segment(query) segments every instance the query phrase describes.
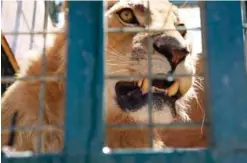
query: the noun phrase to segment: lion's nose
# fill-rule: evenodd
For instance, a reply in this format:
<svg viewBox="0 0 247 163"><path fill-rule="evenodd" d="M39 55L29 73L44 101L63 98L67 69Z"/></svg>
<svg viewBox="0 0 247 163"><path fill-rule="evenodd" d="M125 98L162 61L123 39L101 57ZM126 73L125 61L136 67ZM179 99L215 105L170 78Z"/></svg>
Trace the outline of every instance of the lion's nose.
<svg viewBox="0 0 247 163"><path fill-rule="evenodd" d="M182 43L177 39L175 37L167 36L156 36L153 40L153 47L157 52L166 57L169 62L170 63L173 70L174 70L179 63L185 58L188 53L189 55L189 51L187 47L187 46Z"/></svg>

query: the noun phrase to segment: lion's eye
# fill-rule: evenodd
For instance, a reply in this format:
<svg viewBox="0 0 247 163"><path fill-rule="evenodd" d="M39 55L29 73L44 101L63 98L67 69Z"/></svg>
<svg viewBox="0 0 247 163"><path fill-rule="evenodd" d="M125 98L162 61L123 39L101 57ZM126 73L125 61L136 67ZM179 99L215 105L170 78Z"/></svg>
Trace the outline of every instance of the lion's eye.
<svg viewBox="0 0 247 163"><path fill-rule="evenodd" d="M123 9L117 12L118 15L122 22L123 21L125 23L130 24L134 24L138 25L139 24L138 21L135 16L132 10L128 8L124 8L126 9Z"/></svg>

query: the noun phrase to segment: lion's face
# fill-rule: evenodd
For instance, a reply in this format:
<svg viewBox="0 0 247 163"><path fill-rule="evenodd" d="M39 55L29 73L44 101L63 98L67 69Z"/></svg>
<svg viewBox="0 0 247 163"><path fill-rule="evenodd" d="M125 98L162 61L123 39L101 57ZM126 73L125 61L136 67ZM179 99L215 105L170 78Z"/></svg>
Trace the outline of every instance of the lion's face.
<svg viewBox="0 0 247 163"><path fill-rule="evenodd" d="M193 84L194 62L192 54L184 37L186 31L180 31L176 30L179 20L177 14L177 8L167 1L149 1L149 6L150 10L148 10L148 3L135 0L127 1L122 1L118 2L109 9L106 14L109 28L130 27L137 27L153 29L169 29L162 32L154 32L150 33L140 32L108 33L106 55L107 75L142 75L147 76L150 69L148 69L148 58L151 58L151 71L153 75L160 76L152 79L150 91L152 91L152 108L153 122L158 123L171 123L177 115L184 119L188 118L180 106L181 102L188 96ZM135 79L126 78L126 79L107 80L107 101L108 105L107 108L109 112L114 111L119 111L130 115L135 121L144 122L148 122L148 99L149 81L147 78ZM164 78L169 74L174 74L175 78ZM151 47L151 57L148 56L148 47Z"/></svg>

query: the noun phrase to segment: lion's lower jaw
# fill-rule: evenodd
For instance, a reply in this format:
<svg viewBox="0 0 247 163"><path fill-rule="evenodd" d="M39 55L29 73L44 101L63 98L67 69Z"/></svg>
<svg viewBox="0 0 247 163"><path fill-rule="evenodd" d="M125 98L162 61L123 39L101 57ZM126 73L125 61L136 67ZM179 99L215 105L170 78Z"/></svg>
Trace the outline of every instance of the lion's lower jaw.
<svg viewBox="0 0 247 163"><path fill-rule="evenodd" d="M150 129L148 128L121 128L121 126L120 127L114 126L115 127L110 127L106 129L106 143L107 147L114 149L131 148L149 148L150 146L150 136L149 138L150 133ZM119 111L120 112L111 112L107 114L107 118L106 122L108 125L126 125L130 124L134 125L135 121L132 117L125 113L123 113ZM157 130L153 128L153 148L160 149L165 147L165 146L161 140L160 136Z"/></svg>
<svg viewBox="0 0 247 163"><path fill-rule="evenodd" d="M107 128L106 131L106 145L110 148L116 149L127 148L149 148L150 142L149 133L150 135L150 129L146 128L128 128L130 129L118 127L116 125L126 124L130 124L134 125L136 122L136 117L134 120L133 115L121 112L121 111L116 105L116 108L112 108L107 112L106 123L109 125L114 125L114 128ZM190 121L190 118L188 114L188 111L190 107L189 104L192 99L196 97L195 91L193 87L186 93L185 97L184 97L176 102L176 110L178 115L177 115L183 122ZM158 149L166 148L165 144L163 143L159 133L157 129L153 129L153 148ZM169 117L167 113L167 117L169 120Z"/></svg>

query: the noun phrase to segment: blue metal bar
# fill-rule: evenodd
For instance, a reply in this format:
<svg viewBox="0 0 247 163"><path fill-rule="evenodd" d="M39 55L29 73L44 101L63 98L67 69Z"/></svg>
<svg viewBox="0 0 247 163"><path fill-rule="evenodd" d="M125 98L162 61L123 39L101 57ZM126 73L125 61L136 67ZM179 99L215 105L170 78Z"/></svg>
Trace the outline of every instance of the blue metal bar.
<svg viewBox="0 0 247 163"><path fill-rule="evenodd" d="M68 4L70 9L69 13L68 46L67 84L66 93L66 103L65 144L65 152L70 155L76 155L76 153L89 153L92 149L92 152L101 152L103 145L103 112L103 90L104 86L103 81L104 70L103 61L104 44L103 39L103 1L69 1Z"/></svg>
<svg viewBox="0 0 247 163"><path fill-rule="evenodd" d="M169 1L175 5L179 6L184 5L194 5L194 6L198 5L200 0L171 0Z"/></svg>
<svg viewBox="0 0 247 163"><path fill-rule="evenodd" d="M153 163L198 163L198 161L201 163L213 163L213 161L208 150L200 150L180 151L172 150L168 152L152 152L148 151L144 152L136 152L132 151L124 152L121 154L111 154L107 155L96 153L87 154L83 153L84 154L70 155L65 155L61 154L57 155L48 155L37 157L21 158L23 159L14 158L8 159L8 163L51 163L62 162L67 163L65 162L72 163L91 163L89 162L96 163L148 163L146 162ZM83 158L91 158L87 160ZM1 161L5 162L5 160Z"/></svg>
<svg viewBox="0 0 247 163"><path fill-rule="evenodd" d="M247 77L245 71L244 44L243 39L244 35L242 26L241 11L241 1L232 1L228 2L224 1L206 1L204 5L205 12L204 16L205 20L204 23L206 40L204 47L205 47L208 60L208 77L206 77L209 88L209 99L208 104L211 111L212 129L212 133L213 143L211 147L214 151L217 161L222 162L247 162L246 155L247 157L247 100L246 96L247 88Z"/></svg>

